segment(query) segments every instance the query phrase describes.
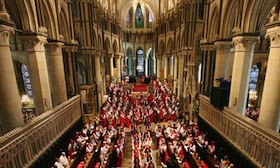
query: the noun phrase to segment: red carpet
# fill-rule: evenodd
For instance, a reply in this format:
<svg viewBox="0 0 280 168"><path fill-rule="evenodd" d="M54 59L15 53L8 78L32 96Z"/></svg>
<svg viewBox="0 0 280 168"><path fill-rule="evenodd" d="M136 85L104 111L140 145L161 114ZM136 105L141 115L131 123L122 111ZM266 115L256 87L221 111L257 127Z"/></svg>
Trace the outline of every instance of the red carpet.
<svg viewBox="0 0 280 168"><path fill-rule="evenodd" d="M145 85L134 85L133 92L147 92L147 86Z"/></svg>

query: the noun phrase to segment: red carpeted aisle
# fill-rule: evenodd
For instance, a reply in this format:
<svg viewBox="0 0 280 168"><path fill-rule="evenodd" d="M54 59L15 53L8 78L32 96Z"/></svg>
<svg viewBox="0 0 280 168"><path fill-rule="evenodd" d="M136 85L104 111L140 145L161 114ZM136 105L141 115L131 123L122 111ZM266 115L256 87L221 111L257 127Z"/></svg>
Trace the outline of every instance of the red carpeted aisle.
<svg viewBox="0 0 280 168"><path fill-rule="evenodd" d="M145 85L134 85L133 90L133 92L147 92L147 86Z"/></svg>

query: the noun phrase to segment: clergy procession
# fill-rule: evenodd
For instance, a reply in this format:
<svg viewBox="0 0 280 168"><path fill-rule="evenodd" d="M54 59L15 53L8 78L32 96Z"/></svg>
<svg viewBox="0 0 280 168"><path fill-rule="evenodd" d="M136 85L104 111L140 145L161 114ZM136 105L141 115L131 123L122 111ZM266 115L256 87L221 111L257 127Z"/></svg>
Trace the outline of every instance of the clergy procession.
<svg viewBox="0 0 280 168"><path fill-rule="evenodd" d="M179 167L182 168L190 168L194 165L204 168L210 167L209 162L216 167L226 168L230 168L234 167L230 161L224 159L224 156L217 156L215 142L211 141L209 142L206 134L201 132L197 123L183 119L179 119L179 103L166 81L161 82L156 80L153 83L154 92L150 93L146 93L140 92L136 94L132 95L134 84L128 90L125 86L125 82L115 83L111 83L108 89L108 97L102 107L99 122L87 123L80 132L76 132L75 136L69 143L67 151L68 158L65 157L65 152L62 152L62 156L56 160L54 167L72 167L71 165L76 158L82 158L77 167L92 167L96 168L115 167L150 168L158 167L169 168ZM124 156L128 150L132 152L128 154L131 158L129 165L124 160ZM127 142L131 140L131 148Z"/></svg>
<svg viewBox="0 0 280 168"><path fill-rule="evenodd" d="M108 98L104 104L100 117L103 128L107 124L112 124L115 128L118 124L129 129L131 122L143 123L154 122L166 122L170 119L173 121L175 121L178 111L179 102L177 101L176 96L172 92L166 81L162 82L158 81L154 81L154 90L153 94L148 94L146 97L142 92L134 98L131 93L133 86L130 90L124 91L124 81L119 84L111 83L109 89Z"/></svg>

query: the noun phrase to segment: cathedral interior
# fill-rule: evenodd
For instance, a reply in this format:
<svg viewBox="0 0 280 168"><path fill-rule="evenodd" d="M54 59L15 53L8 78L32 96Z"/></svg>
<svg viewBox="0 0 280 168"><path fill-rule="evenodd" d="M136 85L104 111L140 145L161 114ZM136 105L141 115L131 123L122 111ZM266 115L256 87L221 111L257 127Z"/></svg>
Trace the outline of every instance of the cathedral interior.
<svg viewBox="0 0 280 168"><path fill-rule="evenodd" d="M178 115L182 115L187 120L191 122L198 121L199 126L212 135L216 142L224 143L226 149L237 167L259 167L276 168L280 167L280 56L280 0L274 0L0 0L0 69L3 77L0 82L0 168L49 167L54 163L60 148L66 147L74 133L86 123L99 121L102 108L107 99L111 83L123 84L125 89L130 88L132 79L136 84L145 82L148 92L154 93L153 81L168 83L179 104Z"/></svg>

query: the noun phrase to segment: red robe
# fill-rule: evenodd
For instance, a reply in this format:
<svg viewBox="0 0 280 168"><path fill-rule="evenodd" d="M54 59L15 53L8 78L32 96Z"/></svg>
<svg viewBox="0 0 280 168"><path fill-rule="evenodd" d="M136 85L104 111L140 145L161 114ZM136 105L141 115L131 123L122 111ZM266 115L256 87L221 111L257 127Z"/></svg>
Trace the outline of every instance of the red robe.
<svg viewBox="0 0 280 168"><path fill-rule="evenodd" d="M130 126L130 119L127 115L126 120L126 127L129 128Z"/></svg>
<svg viewBox="0 0 280 168"><path fill-rule="evenodd" d="M120 125L123 126L125 125L125 117L121 115L120 116Z"/></svg>
<svg viewBox="0 0 280 168"><path fill-rule="evenodd" d="M171 112L171 120L174 121L176 117L175 112L172 114Z"/></svg>
<svg viewBox="0 0 280 168"><path fill-rule="evenodd" d="M122 165L123 156L121 155L123 155L121 150L119 153L118 151L117 162L117 167L121 167Z"/></svg>

